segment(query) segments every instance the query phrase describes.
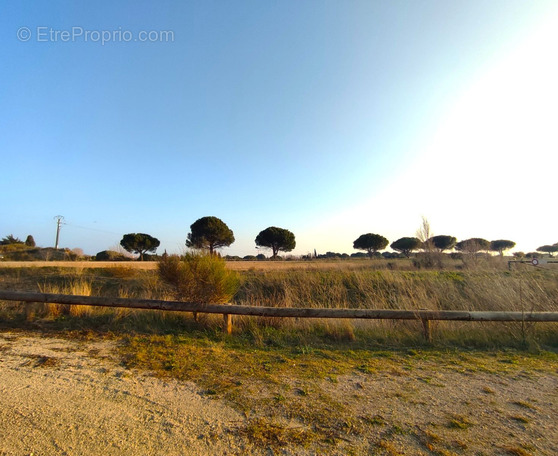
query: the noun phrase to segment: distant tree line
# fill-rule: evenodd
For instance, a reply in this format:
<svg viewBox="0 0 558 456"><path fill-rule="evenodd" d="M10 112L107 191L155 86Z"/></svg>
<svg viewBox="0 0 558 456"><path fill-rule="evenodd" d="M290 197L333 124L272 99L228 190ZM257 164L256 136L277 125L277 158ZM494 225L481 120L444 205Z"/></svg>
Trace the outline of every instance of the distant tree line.
<svg viewBox="0 0 558 456"><path fill-rule="evenodd" d="M218 249L230 246L235 240L233 231L219 218L212 216L206 216L195 221L191 226L185 242L186 246L190 248L207 250L210 255L214 255ZM286 229L272 226L267 228L259 233L255 240L256 247L271 249L272 258L276 258L279 252L290 252L297 246L294 234ZM161 243L158 239L145 233L130 233L124 235L119 244L126 250L131 253L139 254L140 262L145 256L148 252L154 253ZM96 258L99 259L99 253Z"/></svg>
<svg viewBox="0 0 558 456"><path fill-rule="evenodd" d="M35 241L32 235L28 235L25 241L21 241L18 237L14 237L11 233L0 240L0 245L24 245L28 247L34 247L36 246Z"/></svg>
<svg viewBox="0 0 558 456"><path fill-rule="evenodd" d="M413 252L418 250L429 251L435 250L441 253L454 249L467 253L476 253L482 251L493 251L503 255L504 251L511 249L516 245L515 242L508 240L498 240L490 241L480 238L472 238L458 242L455 237L447 235L440 235L427 238L424 242L416 237L403 237L391 243L390 247L394 250L403 254L404 256L409 257ZM389 243L388 239L380 235L371 233L367 233L362 235L354 241L353 246L355 249L364 250L371 256L386 248Z"/></svg>
<svg viewBox="0 0 558 456"><path fill-rule="evenodd" d="M353 243L353 248L367 253L354 253L350 255L332 252L318 255L314 250L314 255L308 254L306 258L356 258L365 256L393 258L399 256L409 257L417 251L445 253L454 249L465 254L476 254L480 252L498 252L500 256L517 245L513 240L500 239L491 241L481 238L470 238L458 242L456 237L448 235L429 236L430 230L428 222L424 219L422 228L417 233L417 237L402 237L390 244L388 239L380 234L368 233L360 235ZM195 221L190 227L190 231L187 235L185 245L190 248L207 250L211 256L216 254L218 249L229 246L235 242L234 232L220 219L214 216L206 216ZM291 252L296 246L295 235L289 229L271 226L259 232L255 239L256 248L270 249L272 259L277 259L280 252ZM139 255L139 260L150 259L160 245L160 240L146 233L127 233L123 237L119 245L128 252ZM0 239L0 246L22 246L35 247L34 237L29 234L24 242L11 234ZM128 259L121 253L107 250L96 254L96 260L115 260ZM558 251L558 243L550 245L543 245L536 251L551 256ZM243 258L261 260L266 258L264 254L248 255ZM537 256L536 252L525 253L515 252L516 257ZM387 252L379 254L389 246L397 253Z"/></svg>
<svg viewBox="0 0 558 456"><path fill-rule="evenodd" d="M489 241L482 238L470 238L458 242L456 237L448 235L429 236L430 228L427 221L423 219L423 227L417 235L421 237L403 237L398 239L390 244L388 239L380 234L368 233L360 235L353 243L353 249L362 250L367 253L354 253L350 255L331 252L319 255L315 252L306 256L308 258L343 258L367 256L371 257L378 256L388 246L397 253L385 252L380 256L391 258L399 256L410 257L415 251L436 252L443 253L454 249L465 254L476 254L480 252L496 252L503 256L506 251L512 249L516 244L513 240L501 239ZM195 221L190 227L190 231L187 236L185 245L190 248L207 250L213 256L221 248L230 246L235 240L233 231L220 219L214 216L206 216ZM295 235L287 229L271 226L259 232L255 239L256 248L270 249L271 258L277 259L280 252L291 252L296 246ZM123 236L120 245L128 252L138 254L140 261L144 259L149 252L154 253L161 243L158 239L144 233L130 233ZM538 248L537 252L547 253L551 256L558 251L558 243L551 245L545 245ZM266 259L265 255L261 254L255 256L250 254L242 258L235 256L228 258L239 259ZM533 252L527 254L520 252L516 256L537 255Z"/></svg>

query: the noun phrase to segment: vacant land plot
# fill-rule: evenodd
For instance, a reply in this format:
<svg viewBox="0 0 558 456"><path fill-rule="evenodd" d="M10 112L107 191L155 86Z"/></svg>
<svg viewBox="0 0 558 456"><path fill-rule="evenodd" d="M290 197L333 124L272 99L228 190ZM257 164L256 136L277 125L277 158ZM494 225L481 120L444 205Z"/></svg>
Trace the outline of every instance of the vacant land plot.
<svg viewBox="0 0 558 456"><path fill-rule="evenodd" d="M342 347L259 348L236 342L168 336L134 337L112 339L47 337L38 333L0 332L0 450L1 454L168 455L314 454L519 455L551 455L558 454L558 360L555 355L512 352L444 352L428 350L352 350Z"/></svg>
<svg viewBox="0 0 558 456"><path fill-rule="evenodd" d="M171 312L117 311L76 306L69 308L36 304L0 303L0 454L247 454L290 454L545 455L558 454L558 332L556 324L473 324L468 322L435 326L434 345L423 342L418 322L299 321L272 319L237 318L232 337L222 334L220 318ZM234 299L237 303L282 306L462 309L477 310L556 310L558 283L554 271L491 269L471 271L339 269L249 270L240 272L241 287ZM121 263L104 268L0 268L0 289L162 299L172 296L153 272Z"/></svg>

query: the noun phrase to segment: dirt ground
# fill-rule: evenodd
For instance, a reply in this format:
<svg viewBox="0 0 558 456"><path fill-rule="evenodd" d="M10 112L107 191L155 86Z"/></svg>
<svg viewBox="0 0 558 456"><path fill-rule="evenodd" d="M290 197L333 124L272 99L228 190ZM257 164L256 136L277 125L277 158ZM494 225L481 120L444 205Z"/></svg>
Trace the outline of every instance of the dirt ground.
<svg viewBox="0 0 558 456"><path fill-rule="evenodd" d="M354 433L349 429L340 444L307 448L289 448L255 447L242 429L246 429L246 417L219 399L207 397L195 384L157 378L148 373L124 368L117 353L116 341L83 341L54 338L28 333L0 332L0 455L246 455L342 454L431 455L558 455L558 371L554 369L543 371L514 369L510 375L431 365L426 362L409 373L402 369L372 373L362 372L338 377L336 383L317 378L313 387L328 396L335 398L366 426ZM252 389L247 385L246 394Z"/></svg>
<svg viewBox="0 0 558 456"><path fill-rule="evenodd" d="M82 342L3 332L0 336L0 455L154 455L257 454L256 450L236 436L235 429L245 420L241 415L217 400L205 398L194 384L160 380L144 373L127 370L121 367L113 352L114 342Z"/></svg>

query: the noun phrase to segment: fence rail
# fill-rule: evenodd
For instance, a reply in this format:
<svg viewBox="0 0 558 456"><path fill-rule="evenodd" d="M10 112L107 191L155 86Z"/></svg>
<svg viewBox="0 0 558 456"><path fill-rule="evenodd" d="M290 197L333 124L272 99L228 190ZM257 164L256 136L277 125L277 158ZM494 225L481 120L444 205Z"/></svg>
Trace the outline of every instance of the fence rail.
<svg viewBox="0 0 558 456"><path fill-rule="evenodd" d="M520 322L558 322L558 312L479 311L417 310L365 309L346 309L266 307L223 304L210 304L174 301L100 297L11 291L0 291L0 300L26 302L34 302L92 306L190 312L199 313L222 314L224 318L224 328L229 334L232 330L232 315L291 318L327 318L350 319L407 320L422 320L425 338L431 340L430 321L437 320L465 321Z"/></svg>

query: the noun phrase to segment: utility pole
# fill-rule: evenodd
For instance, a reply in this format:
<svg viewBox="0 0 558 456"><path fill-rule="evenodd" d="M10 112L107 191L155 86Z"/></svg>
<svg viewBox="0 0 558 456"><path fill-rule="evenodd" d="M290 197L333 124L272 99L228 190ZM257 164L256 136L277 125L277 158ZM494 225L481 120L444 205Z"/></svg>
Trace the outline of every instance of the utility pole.
<svg viewBox="0 0 558 456"><path fill-rule="evenodd" d="M59 235L62 222L64 219L64 217L60 215L58 215L53 218L56 220L57 220L57 228L55 245L55 249L58 250L59 244Z"/></svg>

